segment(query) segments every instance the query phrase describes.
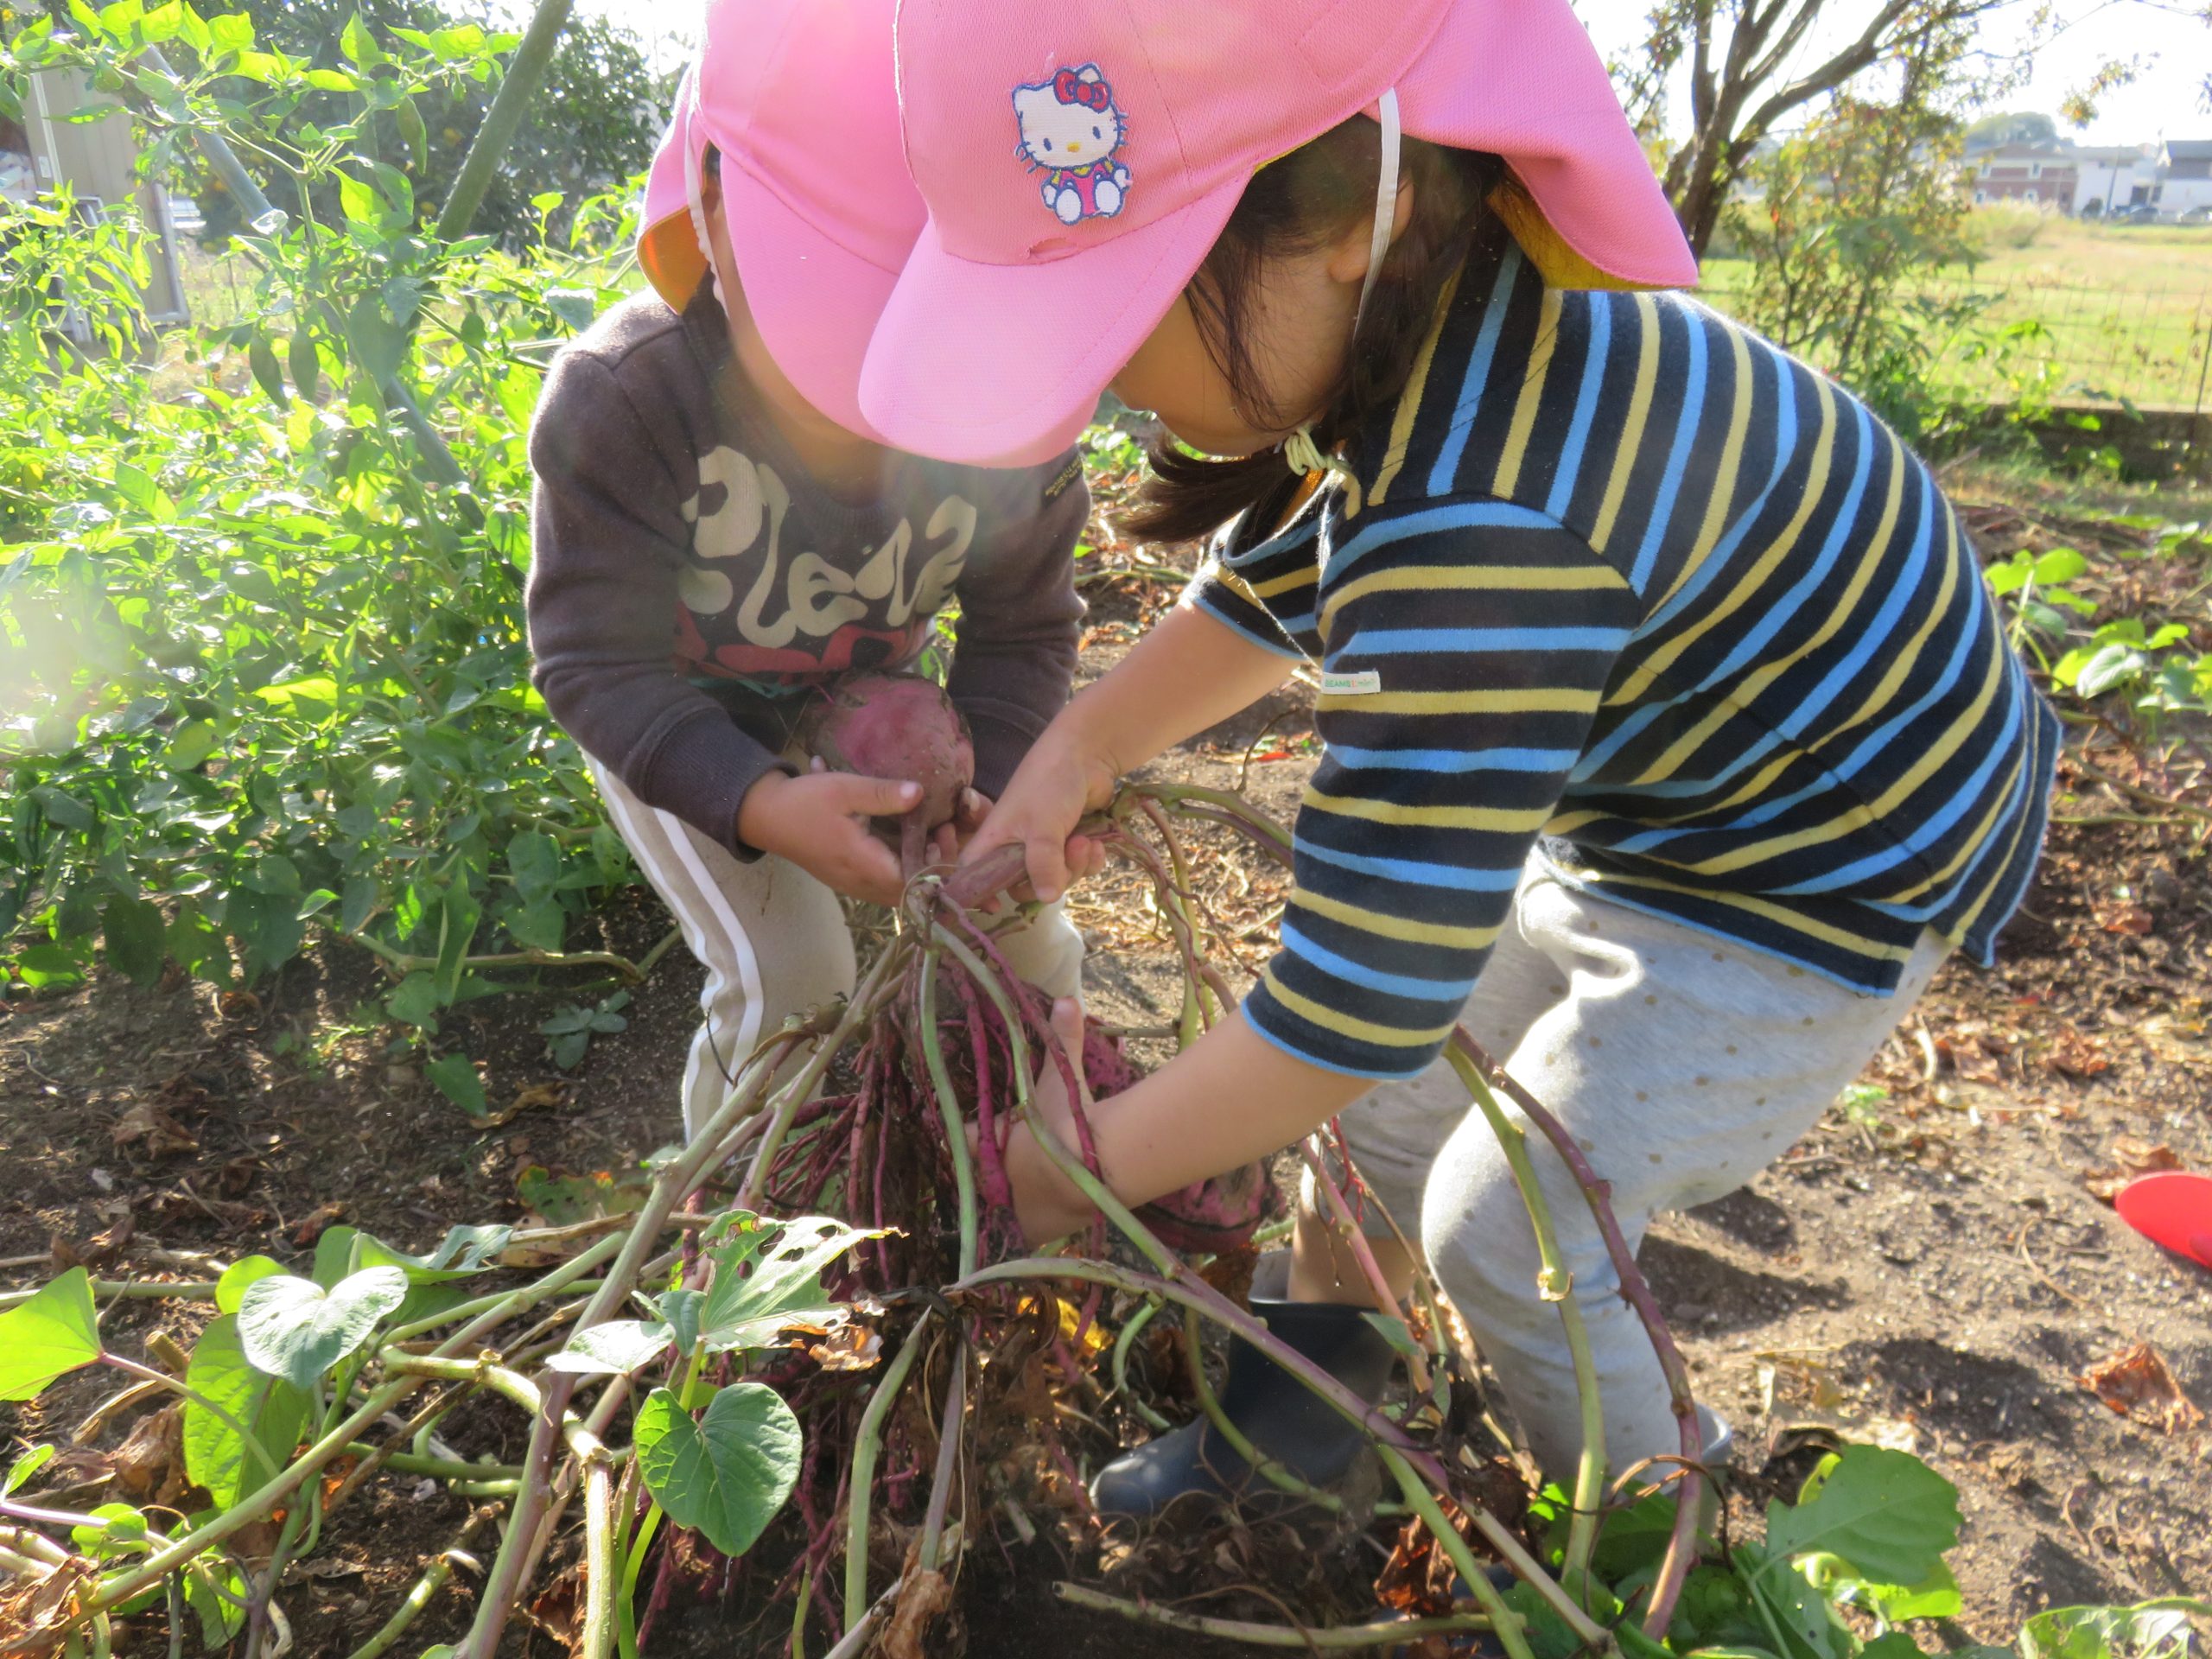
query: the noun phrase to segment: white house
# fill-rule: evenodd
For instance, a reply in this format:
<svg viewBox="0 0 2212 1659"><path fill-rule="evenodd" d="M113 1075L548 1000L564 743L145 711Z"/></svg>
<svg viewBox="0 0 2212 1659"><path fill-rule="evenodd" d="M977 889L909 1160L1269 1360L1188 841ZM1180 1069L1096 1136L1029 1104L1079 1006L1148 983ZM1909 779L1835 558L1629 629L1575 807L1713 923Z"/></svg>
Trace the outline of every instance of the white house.
<svg viewBox="0 0 2212 1659"><path fill-rule="evenodd" d="M2212 138L2167 141L2162 147L2160 160L2163 176L2156 200L2162 217L2172 218L2200 208L2212 209Z"/></svg>
<svg viewBox="0 0 2212 1659"><path fill-rule="evenodd" d="M2075 150L2077 170L2073 198L2066 209L2074 215L2100 216L2113 210L2153 200L2158 181L2158 164L2155 149L2150 145L2081 146Z"/></svg>

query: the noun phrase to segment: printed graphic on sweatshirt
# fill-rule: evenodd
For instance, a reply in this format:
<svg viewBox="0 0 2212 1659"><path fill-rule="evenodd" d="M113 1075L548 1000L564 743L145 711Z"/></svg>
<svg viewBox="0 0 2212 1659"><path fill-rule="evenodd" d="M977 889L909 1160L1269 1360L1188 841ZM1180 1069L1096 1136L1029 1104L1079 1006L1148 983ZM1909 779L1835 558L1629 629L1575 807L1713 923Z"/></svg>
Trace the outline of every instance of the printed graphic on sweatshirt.
<svg viewBox="0 0 2212 1659"><path fill-rule="evenodd" d="M928 639L932 619L954 592L976 531L977 509L957 493L944 497L917 534L911 520L903 518L877 547L816 550L785 545L792 498L775 470L723 445L700 460L700 491L683 504L683 516L693 527L692 556L679 577L675 650L680 671L736 678L769 679L900 666L918 656Z"/></svg>

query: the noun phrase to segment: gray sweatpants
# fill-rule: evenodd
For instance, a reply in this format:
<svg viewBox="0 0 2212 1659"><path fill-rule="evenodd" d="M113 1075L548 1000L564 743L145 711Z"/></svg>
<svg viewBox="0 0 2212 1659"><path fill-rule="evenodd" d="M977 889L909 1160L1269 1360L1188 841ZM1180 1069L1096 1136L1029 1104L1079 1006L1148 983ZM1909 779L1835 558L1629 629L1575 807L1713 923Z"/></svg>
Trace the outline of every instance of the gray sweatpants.
<svg viewBox="0 0 2212 1659"><path fill-rule="evenodd" d="M771 855L747 862L668 812L648 806L596 762L592 769L617 830L683 931L686 944L708 971L700 998L703 1020L690 1049L683 1088L683 1111L687 1138L721 1107L732 1077L762 1039L776 1031L786 1018L852 992L856 982L855 950L837 893L796 865ZM1015 973L1053 997L1078 995L1084 949L1081 936L1056 906L1043 910L1028 925L1000 931L995 940Z"/></svg>
<svg viewBox="0 0 2212 1659"><path fill-rule="evenodd" d="M1630 1248L1638 1249L1654 1212L1709 1202L1742 1185L1808 1130L1911 1008L1950 948L1925 933L1891 997L1860 995L1791 964L1580 891L1535 860L1524 877L1511 915L1462 1017L1468 1029L1574 1137L1605 1179ZM1416 1079L1380 1086L1342 1115L1342 1125L1363 1177L1427 1258L1492 1368L1541 1464L1553 1476L1570 1478L1581 1445L1573 1374L1558 1310L1538 1295L1535 1237L1495 1135L1442 1060ZM1675 1450L1678 1436L1658 1364L1578 1188L1552 1147L1531 1127L1528 1141L1591 1339L1604 1407L1609 1467L1617 1474L1652 1454Z"/></svg>

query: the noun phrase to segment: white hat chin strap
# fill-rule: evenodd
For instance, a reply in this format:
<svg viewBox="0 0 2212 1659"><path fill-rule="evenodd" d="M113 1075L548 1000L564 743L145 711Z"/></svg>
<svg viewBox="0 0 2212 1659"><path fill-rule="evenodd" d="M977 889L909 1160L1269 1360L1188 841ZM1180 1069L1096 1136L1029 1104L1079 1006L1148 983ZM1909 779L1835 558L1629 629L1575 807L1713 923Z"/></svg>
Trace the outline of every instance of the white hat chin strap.
<svg viewBox="0 0 2212 1659"><path fill-rule="evenodd" d="M1397 95L1394 88L1384 92L1377 105L1382 140L1374 223L1369 263L1359 296L1352 334L1355 343L1392 243L1402 161L1402 131ZM1285 461L1294 472L1305 474L1328 471L1342 477L1351 499L1351 512L1357 512L1359 485L1356 472L1347 462L1320 452L1309 423L1300 427L1282 446Z"/></svg>
<svg viewBox="0 0 2212 1659"><path fill-rule="evenodd" d="M687 200L698 245L708 266L716 302L728 310L728 285L705 212L701 147L694 142L688 123L683 142ZM690 123L702 119L698 85L703 65L687 78L685 89L690 101Z"/></svg>
<svg viewBox="0 0 2212 1659"><path fill-rule="evenodd" d="M1402 162L1402 131L1397 94L1395 88L1385 91L1379 100L1381 149L1378 183L1370 258L1356 313L1354 335L1357 334L1392 243Z"/></svg>

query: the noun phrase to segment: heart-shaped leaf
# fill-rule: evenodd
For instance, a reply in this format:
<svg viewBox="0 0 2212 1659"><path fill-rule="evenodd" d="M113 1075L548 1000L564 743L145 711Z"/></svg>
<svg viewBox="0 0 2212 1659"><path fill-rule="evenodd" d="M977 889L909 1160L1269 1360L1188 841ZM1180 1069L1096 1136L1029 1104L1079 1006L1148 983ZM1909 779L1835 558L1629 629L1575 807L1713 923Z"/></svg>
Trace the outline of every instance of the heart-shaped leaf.
<svg viewBox="0 0 2212 1659"><path fill-rule="evenodd" d="M250 1363L240 1342L238 1317L227 1313L209 1324L194 1344L185 1381L200 1398L186 1401L181 1431L186 1472L194 1484L206 1489L218 1509L226 1509L268 1481L271 1467L281 1468L289 1460L308 1424L309 1396L288 1382L261 1372ZM208 1408L202 1400L215 1405L250 1431L264 1456L257 1457L232 1423Z"/></svg>
<svg viewBox="0 0 2212 1659"><path fill-rule="evenodd" d="M821 1286L821 1269L861 1240L880 1235L854 1229L831 1218L812 1217L781 1223L741 1215L736 1217L734 1236L712 1252L716 1273L700 1317L702 1335L711 1352L772 1345L783 1331L798 1325L826 1325L836 1317L839 1308Z"/></svg>
<svg viewBox="0 0 2212 1659"><path fill-rule="evenodd" d="M244 1355L258 1371L284 1379L303 1392L311 1392L321 1377L365 1342L379 1320L402 1305L409 1291L406 1274L397 1267L379 1265L354 1273L327 1291L309 1281L286 1274L260 1280L245 1290L237 1318Z"/></svg>
<svg viewBox="0 0 2212 1659"><path fill-rule="evenodd" d="M1955 1545L1961 1523L1955 1487L1914 1456L1872 1446L1852 1445L1823 1463L1807 1484L1798 1505L1769 1504L1767 1549L1777 1563L1818 1550L1839 1556L1865 1580L1884 1585L1919 1586L1942 1568L1943 1554Z"/></svg>
<svg viewBox="0 0 2212 1659"><path fill-rule="evenodd" d="M0 1315L0 1401L22 1401L33 1398L60 1376L98 1361L101 1352L89 1274L80 1267L60 1276L26 1301Z"/></svg>
<svg viewBox="0 0 2212 1659"><path fill-rule="evenodd" d="M665 1323L615 1319L576 1333L567 1348L550 1357L544 1363L549 1369L587 1375L630 1374L667 1350L671 1338L671 1327Z"/></svg>
<svg viewBox="0 0 2212 1659"><path fill-rule="evenodd" d="M790 1496L799 1472L803 1440L798 1421L781 1396L759 1382L740 1382L718 1392L696 1423L673 1393L656 1389L639 1413L633 1435L645 1484L673 1521L701 1534L726 1555L740 1556L753 1545Z"/></svg>
<svg viewBox="0 0 2212 1659"><path fill-rule="evenodd" d="M262 1279L283 1274L283 1269L280 1264L266 1255L254 1255L241 1259L225 1270L218 1282L216 1298L218 1311L225 1314L236 1313L247 1287Z"/></svg>

